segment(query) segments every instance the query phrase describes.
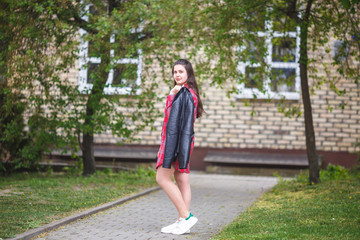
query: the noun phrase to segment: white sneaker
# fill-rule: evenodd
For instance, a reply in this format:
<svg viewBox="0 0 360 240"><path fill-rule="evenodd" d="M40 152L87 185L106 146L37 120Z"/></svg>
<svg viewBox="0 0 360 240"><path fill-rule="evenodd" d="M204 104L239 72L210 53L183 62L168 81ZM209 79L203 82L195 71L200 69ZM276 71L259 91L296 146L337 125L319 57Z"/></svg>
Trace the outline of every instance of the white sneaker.
<svg viewBox="0 0 360 240"><path fill-rule="evenodd" d="M185 233L190 230L190 228L194 226L198 220L197 218L190 213L190 217L186 219L182 218L179 219L179 220L173 229L171 233L173 234L180 235Z"/></svg>
<svg viewBox="0 0 360 240"><path fill-rule="evenodd" d="M161 228L161 232L164 233L171 233L174 228L175 228L179 221L178 219L176 222L172 224L165 227Z"/></svg>
<svg viewBox="0 0 360 240"><path fill-rule="evenodd" d="M164 233L172 233L173 229L175 229L180 220L179 219L174 223L165 227L161 228L161 232ZM186 232L186 233L190 233L190 230L189 230L187 231Z"/></svg>

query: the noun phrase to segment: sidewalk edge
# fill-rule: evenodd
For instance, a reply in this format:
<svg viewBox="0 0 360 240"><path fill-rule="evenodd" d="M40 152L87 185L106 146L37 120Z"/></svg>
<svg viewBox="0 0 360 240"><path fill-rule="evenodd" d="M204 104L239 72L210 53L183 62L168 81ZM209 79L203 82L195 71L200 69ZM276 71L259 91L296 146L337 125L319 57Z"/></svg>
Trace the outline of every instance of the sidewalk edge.
<svg viewBox="0 0 360 240"><path fill-rule="evenodd" d="M10 238L10 240L18 240L20 239L27 240L37 236L41 234L55 229L68 224L75 221L89 216L94 214L111 208L122 204L126 202L140 197L148 194L155 191L159 190L161 188L158 186L156 186L143 191L136 194L119 199L112 202L101 205L91 209L86 210L77 214L72 215L61 219L51 223L45 225L41 227L30 230L21 234L16 235L14 238Z"/></svg>

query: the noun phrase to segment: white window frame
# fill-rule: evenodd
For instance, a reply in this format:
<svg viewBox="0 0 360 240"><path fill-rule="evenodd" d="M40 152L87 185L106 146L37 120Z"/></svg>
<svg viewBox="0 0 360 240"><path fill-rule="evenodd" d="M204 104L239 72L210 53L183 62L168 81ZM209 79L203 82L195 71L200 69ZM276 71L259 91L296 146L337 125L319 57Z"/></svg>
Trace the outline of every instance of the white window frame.
<svg viewBox="0 0 360 240"><path fill-rule="evenodd" d="M270 86L271 80L268 78L264 80L264 88L267 92L265 94L260 91L256 88L246 88L244 83L238 84L237 89L239 93L236 98L254 99L254 95L260 99L280 99L284 98L288 100L300 100L300 70L298 61L300 57L300 27L296 26L296 32L288 32L284 33L280 32L273 32L271 35L270 29L272 29L272 21L265 21L265 31L261 31L257 32L257 36L265 39L265 44L267 47L267 56L265 60L269 67L272 68L295 69L295 91L293 92L284 91L276 92L272 91ZM295 62L272 62L272 38L285 37L285 36L296 39L296 43ZM246 75L246 67L253 67L255 68L260 66L260 64L252 64L249 62L239 62L237 68L240 73Z"/></svg>
<svg viewBox="0 0 360 240"><path fill-rule="evenodd" d="M84 29L80 29L80 40L81 38L79 53L79 65L80 67L78 81L78 89L81 93L85 94L89 94L94 84L88 82L88 64L93 63L97 64L101 63L101 57L89 57L88 52L89 42L84 40L83 36L87 34L87 33ZM104 94L111 95L119 94L120 95L124 95L128 94L132 91L132 87L116 87L112 86L113 79L114 75L114 69L110 69L104 90ZM142 65L143 65L142 58L142 50L138 49L138 58L123 58L115 61L111 64L132 64L137 65L137 77L135 82L138 87L141 83ZM138 29L133 29L132 33L142 33L142 27L136 28ZM112 34L109 40L112 44L115 42L115 34ZM110 50L110 57L113 58L115 53L114 50ZM88 13L91 5L86 5L85 11ZM88 21L88 16L86 15L82 18L86 21ZM141 89L137 89L136 94L141 94ZM120 80L126 82L126 79L122 79Z"/></svg>

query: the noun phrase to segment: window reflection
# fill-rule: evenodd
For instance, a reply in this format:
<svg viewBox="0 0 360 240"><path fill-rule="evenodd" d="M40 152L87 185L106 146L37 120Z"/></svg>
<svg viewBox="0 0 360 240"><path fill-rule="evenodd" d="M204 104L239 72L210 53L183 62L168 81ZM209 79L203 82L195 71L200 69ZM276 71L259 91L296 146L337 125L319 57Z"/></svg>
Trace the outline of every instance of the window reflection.
<svg viewBox="0 0 360 240"><path fill-rule="evenodd" d="M271 90L277 92L294 92L295 90L295 83L296 69L292 68L272 68L271 75Z"/></svg>
<svg viewBox="0 0 360 240"><path fill-rule="evenodd" d="M272 41L272 61L275 62L295 62L296 60L296 38L287 38L279 37L277 38L273 38Z"/></svg>
<svg viewBox="0 0 360 240"><path fill-rule="evenodd" d="M259 68L253 67L246 67L246 78L245 87L248 88L262 88L264 77Z"/></svg>
<svg viewBox="0 0 360 240"><path fill-rule="evenodd" d="M135 83L135 82L137 78L137 65L133 64L119 64L114 69L114 73L113 77L112 86L121 86L121 87L125 85L125 83L128 87L131 83Z"/></svg>
<svg viewBox="0 0 360 240"><path fill-rule="evenodd" d="M97 67L98 68L100 64L98 63L90 63L92 62L88 63L88 74L87 83L93 83L96 78L97 71Z"/></svg>

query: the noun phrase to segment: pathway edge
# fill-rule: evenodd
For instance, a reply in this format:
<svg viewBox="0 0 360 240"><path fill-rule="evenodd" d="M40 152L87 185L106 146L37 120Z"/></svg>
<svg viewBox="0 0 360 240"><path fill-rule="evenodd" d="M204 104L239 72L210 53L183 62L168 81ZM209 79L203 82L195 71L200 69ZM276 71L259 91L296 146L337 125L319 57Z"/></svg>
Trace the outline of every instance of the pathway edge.
<svg viewBox="0 0 360 240"><path fill-rule="evenodd" d="M107 203L101 205L81 212L61 219L45 225L28 231L17 235L13 238L10 238L10 240L17 240L22 239L27 240L37 236L43 233L50 231L78 220L100 212L125 203L126 202L143 196L155 191L160 190L160 186L156 186L143 191L136 194L132 195Z"/></svg>

